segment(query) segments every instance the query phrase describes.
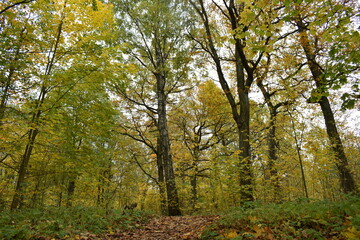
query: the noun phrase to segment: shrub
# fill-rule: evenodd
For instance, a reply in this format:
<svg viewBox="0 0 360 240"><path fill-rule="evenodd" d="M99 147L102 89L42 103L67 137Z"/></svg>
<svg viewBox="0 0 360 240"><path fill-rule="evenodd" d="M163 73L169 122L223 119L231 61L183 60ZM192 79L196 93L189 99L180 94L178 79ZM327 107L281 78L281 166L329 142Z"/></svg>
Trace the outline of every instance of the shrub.
<svg viewBox="0 0 360 240"><path fill-rule="evenodd" d="M75 236L83 233L100 234L131 228L135 226L137 227L149 219L150 214L145 212L133 211L124 212L116 210L107 211L104 209L92 207L75 207L67 208L47 207L42 209L22 209L14 212L4 211L0 213L0 239L8 240L23 239L36 239L47 238L52 239L75 238Z"/></svg>
<svg viewBox="0 0 360 240"><path fill-rule="evenodd" d="M251 207L232 209L231 213L227 214L215 225L205 233L203 239L360 239L360 198L349 196L342 201L337 202L310 200L301 199L293 202L287 202L280 204L263 204L259 202L253 203ZM207 233L212 233L210 238ZM216 236L213 235L216 231Z"/></svg>

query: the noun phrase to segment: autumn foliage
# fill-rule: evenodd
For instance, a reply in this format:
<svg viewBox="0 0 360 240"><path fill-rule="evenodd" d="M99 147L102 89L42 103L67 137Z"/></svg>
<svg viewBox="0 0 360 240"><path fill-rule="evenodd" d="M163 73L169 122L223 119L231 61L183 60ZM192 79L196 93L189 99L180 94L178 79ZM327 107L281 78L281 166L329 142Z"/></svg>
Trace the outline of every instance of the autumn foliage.
<svg viewBox="0 0 360 240"><path fill-rule="evenodd" d="M63 238L80 236L81 231L103 234L128 226L143 227L141 217L149 211L158 216L203 215L224 217L204 238L227 239L305 239L355 239L359 232L358 201L360 176L359 95L359 2L352 0L223 0L2 0L0 7L0 238ZM199 217L197 221L214 222L217 218ZM235 214L225 214L231 208Z"/></svg>

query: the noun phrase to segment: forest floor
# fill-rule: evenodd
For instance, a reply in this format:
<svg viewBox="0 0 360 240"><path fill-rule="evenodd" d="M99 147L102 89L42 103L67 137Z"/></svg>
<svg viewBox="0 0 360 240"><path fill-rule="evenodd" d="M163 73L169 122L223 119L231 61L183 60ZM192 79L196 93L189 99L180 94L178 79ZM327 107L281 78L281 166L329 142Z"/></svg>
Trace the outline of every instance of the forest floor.
<svg viewBox="0 0 360 240"><path fill-rule="evenodd" d="M300 199L296 201L284 202L279 204L255 202L248 206L231 208L216 215L204 216L196 216L160 217L150 212L134 210L125 211L121 209L115 209L108 211L102 208L77 206L73 207L45 207L41 209L22 209L18 211L0 211L0 239L9 240L50 240L54 239L73 240L160 240L232 239L257 240L294 239L316 239L349 240L360 239L360 197L350 195L343 199L338 201Z"/></svg>
<svg viewBox="0 0 360 240"><path fill-rule="evenodd" d="M188 240L192 240L199 239L204 229L210 225L220 217L216 215L212 215L210 216L164 216L157 218L152 219L149 223L138 229L131 230L123 232L98 236L93 235L83 236L78 239L85 240Z"/></svg>

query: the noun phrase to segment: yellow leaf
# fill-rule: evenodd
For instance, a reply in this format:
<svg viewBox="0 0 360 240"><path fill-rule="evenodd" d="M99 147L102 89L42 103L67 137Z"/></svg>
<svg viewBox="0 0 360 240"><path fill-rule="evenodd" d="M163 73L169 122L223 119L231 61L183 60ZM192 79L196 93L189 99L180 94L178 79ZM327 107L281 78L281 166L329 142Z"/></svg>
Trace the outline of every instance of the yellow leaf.
<svg viewBox="0 0 360 240"><path fill-rule="evenodd" d="M236 238L238 235L237 231L234 229L230 229L225 233L222 235L227 239L229 239Z"/></svg>
<svg viewBox="0 0 360 240"><path fill-rule="evenodd" d="M360 231L358 230L353 226L352 227L347 229L347 231L342 234L347 238L347 239L352 240L360 239Z"/></svg>
<svg viewBox="0 0 360 240"><path fill-rule="evenodd" d="M254 222L258 219L257 218L256 216L248 216L248 219L251 221L249 222Z"/></svg>
<svg viewBox="0 0 360 240"><path fill-rule="evenodd" d="M234 155L239 155L241 152L241 150L236 150L235 152L234 150Z"/></svg>
<svg viewBox="0 0 360 240"><path fill-rule="evenodd" d="M255 231L256 232L255 235L257 238L263 235L264 229L259 225L254 225L253 228Z"/></svg>
<svg viewBox="0 0 360 240"><path fill-rule="evenodd" d="M108 226L108 233L110 234L114 234L114 232L112 228L112 226Z"/></svg>

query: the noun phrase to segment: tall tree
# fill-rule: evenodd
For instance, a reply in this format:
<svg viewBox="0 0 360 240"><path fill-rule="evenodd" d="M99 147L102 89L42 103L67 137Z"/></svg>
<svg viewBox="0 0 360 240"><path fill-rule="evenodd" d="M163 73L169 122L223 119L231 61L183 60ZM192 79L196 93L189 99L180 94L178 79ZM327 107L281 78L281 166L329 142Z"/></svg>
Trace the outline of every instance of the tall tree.
<svg viewBox="0 0 360 240"><path fill-rule="evenodd" d="M13 210L21 207L23 190L24 186L26 172L33 150L36 138L39 132L38 126L40 121L40 118L43 112L43 105L45 101L45 98L48 92L47 81L44 80L40 87L40 91L33 110L30 124L37 127L31 128L28 132L28 141L25 148L24 154L22 155L15 192L11 205L11 209ZM60 18L57 27L56 31L53 35L55 39L50 48L44 73L43 74L43 79L49 78L52 73L52 69L55 63L55 57L59 53L57 53L60 41L62 34L62 29L64 21L65 15L64 16L65 3L63 8L60 12Z"/></svg>
<svg viewBox="0 0 360 240"><path fill-rule="evenodd" d="M357 36L359 35L358 31L352 30L351 24L351 17L355 14L354 10L356 5L356 1L329 1L316 0L295 4L286 4L288 12L288 18L298 31L298 42L302 48L315 86L309 101L320 105L325 122L326 129L331 145L332 150L335 154L337 168L339 173L342 191L343 189L344 193L356 192L356 185L354 179L348 165L348 160L337 127L336 122L329 98L329 89L332 88L336 89L345 84L352 73L359 70L359 59L355 52L359 50L359 44Z"/></svg>
<svg viewBox="0 0 360 240"><path fill-rule="evenodd" d="M210 55L214 63L220 84L224 92L231 107L232 112L232 116L237 126L238 135L239 159L240 189L240 198L242 202L254 200L253 185L252 162L250 150L250 106L249 95L251 86L258 76L258 69L263 64L264 58L264 53L270 51L272 44L275 39L271 37L276 28L273 23L276 19L276 14L277 10L272 3L265 1L257 1L253 2L232 0L220 2L216 1L190 0L191 3L199 16L202 29L199 34L193 34L193 38L201 47L205 51ZM234 69L232 74L228 74L226 69L229 65ZM232 78L236 83L236 87L232 90L231 83Z"/></svg>
<svg viewBox="0 0 360 240"><path fill-rule="evenodd" d="M103 39L97 39L97 32L105 25L111 23L111 17L104 17L105 12L109 13L109 8L99 2L94 2L99 6L95 9L93 5L88 4L84 6L81 1L60 1L60 2L44 4L37 2L32 3L31 21L39 28L33 29L37 34L28 50L32 53L29 58L36 63L32 71L33 91L32 95L38 95L33 99L29 99L28 103L29 105L28 110L31 117L28 123L27 138L24 151L21 157L15 192L10 209L15 209L21 207L24 198L25 178L30 160L35 146L36 141L45 117L84 76L89 74L98 69L98 65L93 61L85 67L79 75L73 75L69 74L77 67L71 68L71 62L74 66L77 64L75 56L80 57L85 63L90 55L86 56L82 54L84 51L89 53L99 48L96 41ZM84 32L90 29L92 32L88 37L84 37ZM99 22L95 16L94 11L97 11L99 17L103 17ZM86 15L75 14L85 10ZM75 24L73 20L78 19L80 20ZM64 74L66 71L69 75ZM65 90L62 86L66 86Z"/></svg>
<svg viewBox="0 0 360 240"><path fill-rule="evenodd" d="M160 185L163 181L166 191L168 211L168 215L181 215L180 209L174 171L173 162L170 149L170 143L168 125L168 103L171 99L171 94L183 90L188 78L188 63L190 59L187 55L189 44L185 42L184 33L188 25L187 13L184 11L186 4L184 1L174 0L140 1L125 1L114 1L121 17L120 22L121 32L125 34L119 38L120 43L125 45L125 51L129 59L128 64L135 64L137 70L137 74L129 74L125 77L134 81L126 88L118 87L117 90L126 99L149 111L148 116L156 126L158 134L154 150L157 156L158 177ZM141 82L148 86L145 90ZM137 83L141 83L140 87Z"/></svg>

